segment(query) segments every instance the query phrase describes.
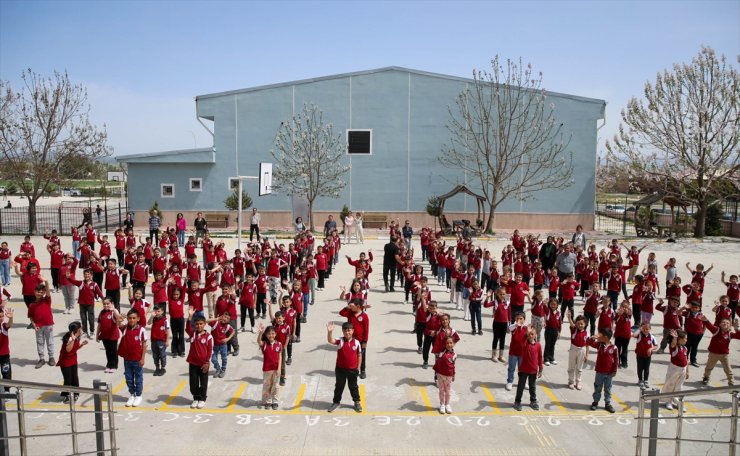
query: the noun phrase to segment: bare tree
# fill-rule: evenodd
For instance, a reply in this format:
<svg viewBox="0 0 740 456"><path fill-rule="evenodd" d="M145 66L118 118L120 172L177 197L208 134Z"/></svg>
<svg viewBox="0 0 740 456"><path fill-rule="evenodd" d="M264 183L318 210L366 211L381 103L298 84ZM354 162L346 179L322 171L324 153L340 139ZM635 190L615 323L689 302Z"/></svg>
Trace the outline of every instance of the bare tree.
<svg viewBox="0 0 740 456"><path fill-rule="evenodd" d="M492 232L496 208L510 196L522 200L531 199L537 191L553 188L561 188L572 184L572 154L566 151L570 138L563 138L563 124L556 120L553 104L547 102L547 93L542 87L542 74L535 75L530 65L524 67L521 62L506 61L504 66L497 55L491 62L492 71L473 71L473 81L457 98L455 108L449 107L450 120L447 127L451 134L450 142L443 147L443 154L438 158L443 165L463 171L466 182L472 182L481 189L489 210L485 226L485 232Z"/></svg>
<svg viewBox="0 0 740 456"><path fill-rule="evenodd" d="M88 118L89 108L86 89L82 86L73 84L66 73L55 72L53 77L45 78L27 69L22 75L23 85L20 91L14 91L7 81L0 81L0 150L3 160L1 167L5 178L15 183L29 202L29 232L36 232L36 204L39 198L63 181L65 169L69 168L68 164L94 160L111 155L112 149L106 145L107 137L104 125L101 130L91 124Z"/></svg>
<svg viewBox="0 0 740 456"><path fill-rule="evenodd" d="M349 168L340 162L347 149L347 144L340 134L334 134L332 124L324 123L323 114L314 104L306 104L300 114L295 115L288 121L282 122L275 139L275 149L270 151L276 162L273 172L272 188L276 191L305 197L308 201L310 229L314 231L313 205L318 197L338 198L346 183L342 178Z"/></svg>
<svg viewBox="0 0 740 456"><path fill-rule="evenodd" d="M613 140L605 144L612 160L627 163L634 179L660 181L665 192L693 202L697 207L694 236L704 237L707 207L721 195L722 183L737 178L740 167L740 156L738 152L740 97L740 82L737 69L727 64L725 56L718 58L712 48L704 47L691 63L675 64L672 69L658 74L654 84L646 82L643 101L633 97L621 113L623 122Z"/></svg>

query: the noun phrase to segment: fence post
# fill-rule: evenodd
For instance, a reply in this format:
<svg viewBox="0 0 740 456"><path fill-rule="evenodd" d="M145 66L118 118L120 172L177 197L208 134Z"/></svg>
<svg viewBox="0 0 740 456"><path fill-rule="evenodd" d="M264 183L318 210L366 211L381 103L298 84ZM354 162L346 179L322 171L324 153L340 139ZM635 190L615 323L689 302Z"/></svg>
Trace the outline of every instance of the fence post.
<svg viewBox="0 0 740 456"><path fill-rule="evenodd" d="M2 399L0 399L0 456L9 456L9 444L7 423L6 408L4 403L5 401L5 397L11 395L2 394ZM10 396L15 398L15 395Z"/></svg>
<svg viewBox="0 0 740 456"><path fill-rule="evenodd" d="M730 447L729 456L736 456L737 444L738 416L738 392L735 390L732 394L732 416L730 432Z"/></svg>
<svg viewBox="0 0 740 456"><path fill-rule="evenodd" d="M105 442L103 417L102 398L101 396L96 394L93 398L94 402L94 417L96 437L96 448L98 456L105 456ZM100 390L104 390L107 384L97 379L93 381L93 388Z"/></svg>
<svg viewBox="0 0 740 456"><path fill-rule="evenodd" d="M642 456L643 437L644 427L644 417L645 407L644 390L641 390L640 395L638 406L637 428L636 443L636 449L635 456Z"/></svg>
<svg viewBox="0 0 740 456"><path fill-rule="evenodd" d="M58 231L60 235L64 234L62 226L62 208L60 205L57 210L58 214Z"/></svg>
<svg viewBox="0 0 740 456"><path fill-rule="evenodd" d="M104 205L105 207L104 211L105 223L105 231L107 232L109 231L108 224L108 212L107 201Z"/></svg>
<svg viewBox="0 0 740 456"><path fill-rule="evenodd" d="M121 215L121 204L119 200L118 205L118 226L121 226L122 224L123 219Z"/></svg>
<svg viewBox="0 0 740 456"><path fill-rule="evenodd" d="M656 456L657 452L657 446L659 411L659 399L652 399L650 405L650 424L649 431L648 454L650 456Z"/></svg>
<svg viewBox="0 0 740 456"><path fill-rule="evenodd" d="M2 229L2 210L0 210L0 235L2 235L3 234Z"/></svg>

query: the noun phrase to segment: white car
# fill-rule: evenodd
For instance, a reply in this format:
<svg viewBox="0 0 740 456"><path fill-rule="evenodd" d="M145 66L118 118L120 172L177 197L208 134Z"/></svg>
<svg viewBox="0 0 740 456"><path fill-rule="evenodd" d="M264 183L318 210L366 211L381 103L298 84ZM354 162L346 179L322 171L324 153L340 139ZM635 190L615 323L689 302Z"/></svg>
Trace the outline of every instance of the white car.
<svg viewBox="0 0 740 456"><path fill-rule="evenodd" d="M75 188L64 188L62 191L62 195L65 196L82 196L82 194L80 190Z"/></svg>

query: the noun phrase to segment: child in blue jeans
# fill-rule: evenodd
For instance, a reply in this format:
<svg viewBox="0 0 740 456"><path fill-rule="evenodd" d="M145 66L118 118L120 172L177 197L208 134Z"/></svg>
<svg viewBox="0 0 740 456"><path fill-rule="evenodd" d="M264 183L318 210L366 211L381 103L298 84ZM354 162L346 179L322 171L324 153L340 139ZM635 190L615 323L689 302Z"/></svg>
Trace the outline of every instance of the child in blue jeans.
<svg viewBox="0 0 740 456"><path fill-rule="evenodd" d="M211 334L214 341L211 361L215 370L214 378L224 378L228 360L228 342L235 336L235 330L230 324L231 316L229 311L225 311L220 317L208 323L212 327ZM221 359L221 364L219 364L219 356Z"/></svg>

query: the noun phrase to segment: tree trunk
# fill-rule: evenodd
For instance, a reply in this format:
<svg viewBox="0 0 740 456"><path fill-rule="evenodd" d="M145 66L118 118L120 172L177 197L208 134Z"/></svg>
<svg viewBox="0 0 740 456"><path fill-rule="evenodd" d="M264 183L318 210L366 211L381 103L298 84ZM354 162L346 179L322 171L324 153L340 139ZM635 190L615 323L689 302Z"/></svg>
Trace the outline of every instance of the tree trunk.
<svg viewBox="0 0 740 456"><path fill-rule="evenodd" d="M313 212L313 200L308 200L309 206L308 204L309 214L308 212L309 219L310 231L313 232L315 231L314 221Z"/></svg>
<svg viewBox="0 0 740 456"><path fill-rule="evenodd" d="M36 201L29 199L28 214L29 234L31 235L36 234L37 229L36 210Z"/></svg>
<svg viewBox="0 0 740 456"><path fill-rule="evenodd" d="M485 228L484 233L489 234L493 234L493 226L495 215L495 207L491 206L489 206L489 212Z"/></svg>
<svg viewBox="0 0 740 456"><path fill-rule="evenodd" d="M702 201L699 201L697 207L697 211L694 215L695 221L694 237L699 238L703 238L705 235L706 219L707 205L706 200Z"/></svg>

